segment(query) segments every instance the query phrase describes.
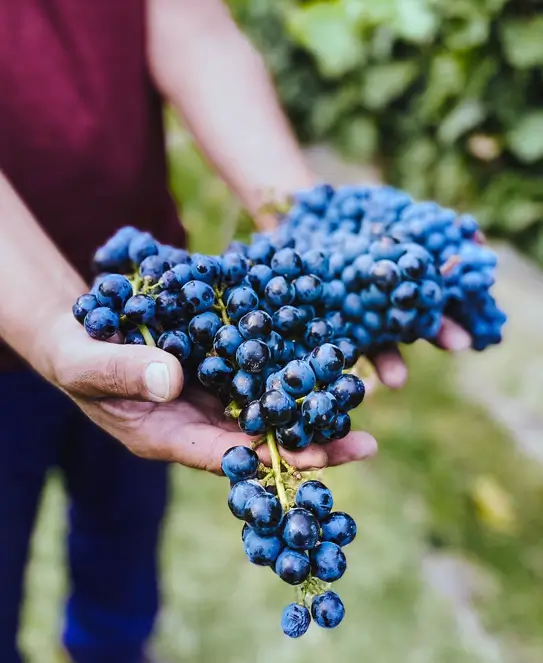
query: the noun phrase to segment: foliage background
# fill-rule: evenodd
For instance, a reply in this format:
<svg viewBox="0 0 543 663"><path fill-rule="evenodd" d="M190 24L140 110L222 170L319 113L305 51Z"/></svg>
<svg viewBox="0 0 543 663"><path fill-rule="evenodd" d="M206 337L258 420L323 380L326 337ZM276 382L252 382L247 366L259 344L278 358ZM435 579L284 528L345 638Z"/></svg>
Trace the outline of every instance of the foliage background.
<svg viewBox="0 0 543 663"><path fill-rule="evenodd" d="M277 82L281 97L300 135L306 142L331 141L346 157L357 161L380 160L387 179L421 198L435 198L442 203L474 211L491 234L509 237L538 260L543 261L543 52L543 3L539 0L329 0L314 2L301 0L229 0L235 15L263 52Z"/></svg>

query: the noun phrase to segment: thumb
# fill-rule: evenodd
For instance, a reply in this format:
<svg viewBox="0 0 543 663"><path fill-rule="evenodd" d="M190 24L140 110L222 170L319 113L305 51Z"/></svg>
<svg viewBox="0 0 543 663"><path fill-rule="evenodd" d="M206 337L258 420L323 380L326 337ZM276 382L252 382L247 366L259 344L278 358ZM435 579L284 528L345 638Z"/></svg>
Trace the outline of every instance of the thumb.
<svg viewBox="0 0 543 663"><path fill-rule="evenodd" d="M69 351L63 353L63 366L57 373L61 387L71 394L95 398L110 397L153 402L166 402L177 398L181 392L183 384L183 372L180 364L175 357L157 348L96 342L89 339Z"/></svg>

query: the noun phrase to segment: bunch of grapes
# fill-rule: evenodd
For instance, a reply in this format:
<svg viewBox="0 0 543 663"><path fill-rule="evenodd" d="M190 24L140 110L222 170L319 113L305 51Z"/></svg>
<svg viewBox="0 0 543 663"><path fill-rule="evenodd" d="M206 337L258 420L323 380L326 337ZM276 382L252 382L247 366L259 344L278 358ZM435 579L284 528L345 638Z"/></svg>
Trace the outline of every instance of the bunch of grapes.
<svg viewBox="0 0 543 663"><path fill-rule="evenodd" d="M344 187L336 191L326 184L296 195L294 204L275 233L255 234L250 244L233 243L222 256L207 256L160 244L148 233L129 227L122 228L96 252L93 263L97 276L90 292L77 299L72 312L92 338L103 341L117 335L127 344L155 346L175 356L183 366L186 382L197 381L222 401L226 416L237 420L240 430L252 438L247 445L230 448L223 457L222 470L232 483L228 503L233 515L244 522L241 541L251 563L271 567L282 580L298 587L298 600L285 608L281 622L285 635L301 637L313 620L322 627L333 628L342 621L345 610L340 598L328 586L343 576L347 562L342 548L355 538L356 522L344 512L334 512L331 491L317 479L308 480L279 453L282 448L294 453L313 443L324 445L347 436L351 429L350 411L363 402L365 385L353 371L360 356L374 353L386 344L436 338L444 314L451 315L472 333L476 350L499 341L504 317L489 293L493 280L494 255L479 243L479 231L471 217L458 217L432 203L416 204L405 194L391 188ZM260 464L255 448L266 444L271 458L271 469Z"/></svg>
<svg viewBox="0 0 543 663"><path fill-rule="evenodd" d="M276 244L293 244L300 251L326 246L328 251L343 253L347 285L351 280L356 261L369 264L369 257L360 258L368 253L376 260L384 254L374 247L376 241L390 248L391 253L413 252L429 266L429 273L423 276L423 281L434 280L435 286L424 285L422 296L431 311L419 316L416 305L406 309L411 312L401 316L405 334L395 334L395 341L408 342L416 337L432 338L440 327L443 314L456 321L471 334L473 349L480 350L501 342L501 330L507 319L489 292L495 280L496 255L483 244L484 237L475 219L467 214L460 215L433 202L415 202L406 193L390 187L345 186L334 190L330 185L321 185L296 195L294 204L284 218L282 226L272 236ZM358 293L368 286L362 277L350 287ZM381 339L392 331L384 323L377 332ZM432 291L429 302L425 296L426 287ZM377 319L371 315L370 327ZM372 346L378 345L378 339L373 339Z"/></svg>

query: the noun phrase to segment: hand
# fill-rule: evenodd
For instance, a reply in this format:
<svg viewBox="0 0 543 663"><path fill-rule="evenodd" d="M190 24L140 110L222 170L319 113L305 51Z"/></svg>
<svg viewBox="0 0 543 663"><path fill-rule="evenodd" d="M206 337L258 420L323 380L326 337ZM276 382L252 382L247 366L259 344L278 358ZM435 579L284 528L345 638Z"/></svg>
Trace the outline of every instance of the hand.
<svg viewBox="0 0 543 663"><path fill-rule="evenodd" d="M407 368L397 347L393 345L391 348L381 352L372 358L377 374L382 383L391 388L396 389L401 388L406 382L408 375ZM445 350L452 351L459 351L467 349L471 346L471 337L463 328L448 318L444 318L442 327L438 335L435 345Z"/></svg>
<svg viewBox="0 0 543 663"><path fill-rule="evenodd" d="M218 473L223 453L231 446L251 443L251 439L239 430L236 423L224 419L224 408L213 396L192 385L183 390L183 373L180 365L174 357L156 348L105 343L92 340L70 315L60 320L43 341L42 351L51 353L46 377L71 397L92 420L140 457L175 462L188 466ZM367 458L376 452L376 442L368 433L355 432L326 446L313 445L295 454L284 452L285 459L300 469L318 468ZM263 446L257 450L263 461L268 464L267 449Z"/></svg>

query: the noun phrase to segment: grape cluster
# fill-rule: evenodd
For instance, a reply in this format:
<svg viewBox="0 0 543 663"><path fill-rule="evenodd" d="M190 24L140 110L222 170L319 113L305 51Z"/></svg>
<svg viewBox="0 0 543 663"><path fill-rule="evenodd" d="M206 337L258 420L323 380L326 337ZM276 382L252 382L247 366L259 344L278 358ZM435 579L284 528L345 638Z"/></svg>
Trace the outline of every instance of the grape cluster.
<svg viewBox="0 0 543 663"><path fill-rule="evenodd" d="M155 345L176 357L183 365L186 379L195 379L224 402L226 416L236 419L241 430L256 439L251 448L240 446L229 450L223 458L223 470L233 483L228 504L234 515L246 521L243 537L247 557L255 564L273 566L278 576L292 585L300 585L299 602L287 607L282 622L284 633L296 638L306 631L311 619L306 605L310 600L313 618L321 627L332 628L342 620L345 608L336 594L327 590L326 584L342 576L347 565L341 548L354 538L356 527L352 518L339 512L331 514L332 498L330 491L317 481L302 482L302 475L282 458L277 448L299 451L313 442L324 445L346 436L352 430L349 412L363 402L365 385L356 375L343 372L355 364L359 354L349 337L341 338L345 324L340 314L328 319L322 300L324 289L322 256L311 253L305 259L292 248L277 249L268 243L265 254L250 258L251 249L236 244L220 257L193 254L160 245L150 234L124 227L94 254L94 268L99 274L89 294L79 297L72 310L91 337L103 341L119 333L127 344ZM273 463L270 471L259 465L254 448L266 443ZM303 614L303 624L296 621Z"/></svg>
<svg viewBox="0 0 543 663"><path fill-rule="evenodd" d="M285 582L299 587L298 602L289 604L283 611L281 623L284 634L296 639L308 630L312 617L319 626L334 629L342 620L345 613L344 605L336 593L328 589L328 584L340 579L346 571L347 563L342 547L352 542L356 535L356 523L347 513L332 511L333 499L331 491L318 480L303 481L296 489L288 481L281 489L292 494L286 498L287 509L275 493L278 486L273 482L269 485L265 469L260 471L261 479L257 480L260 467L257 454L247 447L237 446L228 450L223 457L222 470L232 483L228 503L232 514L245 522L242 531L242 538L245 554L251 563L261 566L269 566ZM305 604L310 600L311 612Z"/></svg>
<svg viewBox="0 0 543 663"><path fill-rule="evenodd" d="M357 530L353 518L341 512L332 512L333 498L328 488L315 479L307 480L280 455L281 448L295 453L313 443L324 445L347 436L351 429L350 411L362 403L365 384L351 371L361 355L371 355L387 344L436 338L444 315L450 315L472 333L475 350L500 341L504 317L490 294L496 257L480 243L480 232L472 217L457 215L432 203L414 203L407 194L388 187L332 187L324 184L296 195L294 203L275 232L255 235L248 246L235 241L221 256L207 256L160 244L151 234L125 226L96 251L93 264L97 276L90 292L78 298L72 312L92 338L103 341L117 335L127 344L156 346L176 357L183 366L186 384L195 380L223 401L226 416L233 418L252 441L227 451L222 462L223 473L232 481L228 503L233 516L244 521L242 537L245 554L255 565L270 566L283 581L298 586L298 601L286 606L281 622L284 633L294 638L304 634L312 620L326 628L336 627L344 617L344 605L327 584L340 578L347 568L343 547L352 541ZM255 449L263 443L270 450L271 470L260 464Z"/></svg>
<svg viewBox="0 0 543 663"><path fill-rule="evenodd" d="M409 342L418 338L435 338L444 314L456 321L472 335L472 349L481 350L502 340L501 330L507 318L498 307L490 291L495 279L496 255L483 244L483 236L475 219L467 214L460 215L433 202L415 202L406 193L390 187L344 186L336 190L327 184L296 194L294 204L284 218L282 226L271 236L274 244L294 246L299 252L326 247L336 274L351 292L362 295L366 309L375 308L373 283L367 279L365 270L372 261L408 254L401 262L415 263L415 257L425 263L427 272L413 280L419 287L413 301L408 295L405 305L411 301L411 307L396 320L398 313L393 313L392 330L385 318L371 342L370 353L376 351L383 340ZM395 306L392 299L382 306L387 313ZM368 325L378 324L377 318L371 313ZM399 292L411 293L414 287L410 284ZM426 310L420 311L420 301L426 303ZM402 333L395 330L397 326L403 327Z"/></svg>

